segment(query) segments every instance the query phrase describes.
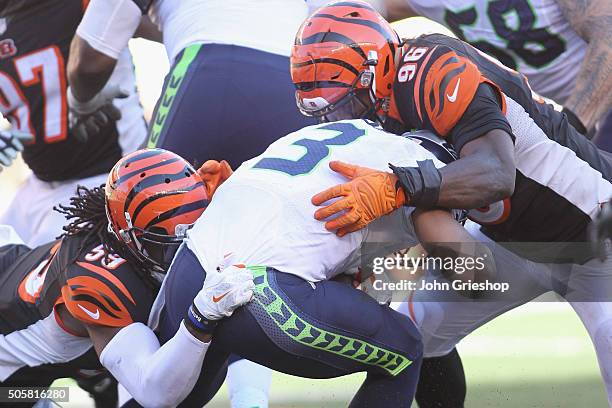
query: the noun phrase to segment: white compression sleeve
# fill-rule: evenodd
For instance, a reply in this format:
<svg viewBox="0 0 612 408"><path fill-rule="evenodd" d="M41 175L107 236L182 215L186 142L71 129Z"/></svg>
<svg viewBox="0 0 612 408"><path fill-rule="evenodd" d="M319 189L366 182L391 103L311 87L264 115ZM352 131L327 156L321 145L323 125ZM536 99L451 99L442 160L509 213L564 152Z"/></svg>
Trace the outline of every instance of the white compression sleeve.
<svg viewBox="0 0 612 408"><path fill-rule="evenodd" d="M132 0L91 0L91 1L76 32L78 36L87 41L89 45L98 51L112 58L117 59L132 37L140 24L142 14L140 10Z"/></svg>
<svg viewBox="0 0 612 408"><path fill-rule="evenodd" d="M134 323L120 330L106 346L100 356L100 361L127 390L138 403L146 407L173 407L179 404L189 393L195 384L200 372L205 355L208 349L209 343L203 343L190 334L183 323L173 338L161 347L156 336L148 327L141 323Z"/></svg>

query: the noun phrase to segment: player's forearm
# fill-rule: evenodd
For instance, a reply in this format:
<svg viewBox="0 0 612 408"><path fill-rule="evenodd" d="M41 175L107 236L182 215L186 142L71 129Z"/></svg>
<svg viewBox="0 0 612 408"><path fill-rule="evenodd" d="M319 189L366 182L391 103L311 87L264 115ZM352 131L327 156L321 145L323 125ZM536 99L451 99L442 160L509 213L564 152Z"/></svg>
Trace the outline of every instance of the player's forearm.
<svg viewBox="0 0 612 408"><path fill-rule="evenodd" d="M487 157L475 157L466 157L466 158L448 165L440 170L442 181L438 203L439 207L470 209L482 207L510 196L514 188L514 173L504 171L495 161Z"/></svg>
<svg viewBox="0 0 612 408"><path fill-rule="evenodd" d="M587 129L592 128L596 123L612 106L612 94L609 89L609 84L612 79L612 44L610 44L610 38L612 38L612 25L607 33L591 41L577 77L575 85L571 95L565 104L565 107L570 110L577 116Z"/></svg>
<svg viewBox="0 0 612 408"><path fill-rule="evenodd" d="M491 251L484 245L474 238L456 221L450 212L436 209L432 210L417 209L411 214L415 230L420 243L425 249L430 257L447 258L479 259L479 264L464 269L461 273L457 273L455 277L465 281L470 280L482 281L495 275L495 263ZM450 274L456 272L451 270Z"/></svg>
<svg viewBox="0 0 612 408"><path fill-rule="evenodd" d="M91 0L81 22L77 28L76 34L71 45L71 50L68 65L68 78L72 92L76 99L82 102L90 100L96 93L100 92L112 74L117 60L126 47L141 23L142 12L133 0Z"/></svg>
<svg viewBox="0 0 612 408"><path fill-rule="evenodd" d="M588 44L587 52L583 61L571 96L565 105L569 109L581 120L587 129L593 126L598 119L612 106L612 100L608 86L612 69L612 47L609 42L612 35L612 3L608 0L557 0L558 5L572 27Z"/></svg>
<svg viewBox="0 0 612 408"><path fill-rule="evenodd" d="M100 92L112 74L116 64L116 60L94 49L83 39L76 34L71 45L71 50L67 70L68 81L72 92L75 98L80 101L84 102L92 99L96 94Z"/></svg>
<svg viewBox="0 0 612 408"><path fill-rule="evenodd" d="M438 207L469 209L482 207L510 196L513 192L516 172L513 142L507 134L499 129L495 129L484 136L468 143L461 149L461 159L450 163L440 169L442 181L438 201Z"/></svg>
<svg viewBox="0 0 612 408"><path fill-rule="evenodd" d="M183 323L172 339L160 347L158 340L151 330L141 323L135 323L121 330L106 346L100 356L100 361L140 404L146 407L172 407L177 405L187 396L194 386L198 378L205 355L208 349L209 343L203 343L190 334Z"/></svg>

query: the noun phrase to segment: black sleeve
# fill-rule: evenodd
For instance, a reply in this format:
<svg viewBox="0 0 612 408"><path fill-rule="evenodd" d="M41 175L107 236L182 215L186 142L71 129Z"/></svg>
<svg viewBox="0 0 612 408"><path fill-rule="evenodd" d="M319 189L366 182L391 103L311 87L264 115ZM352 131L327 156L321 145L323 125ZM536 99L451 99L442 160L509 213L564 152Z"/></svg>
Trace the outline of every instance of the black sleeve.
<svg viewBox="0 0 612 408"><path fill-rule="evenodd" d="M450 140L457 152L460 152L463 146L467 143L484 135L488 132L495 129L500 129L504 131L514 140L512 129L502 110L498 94L488 83L481 83L478 87L473 99L463 115L451 131L450 136Z"/></svg>

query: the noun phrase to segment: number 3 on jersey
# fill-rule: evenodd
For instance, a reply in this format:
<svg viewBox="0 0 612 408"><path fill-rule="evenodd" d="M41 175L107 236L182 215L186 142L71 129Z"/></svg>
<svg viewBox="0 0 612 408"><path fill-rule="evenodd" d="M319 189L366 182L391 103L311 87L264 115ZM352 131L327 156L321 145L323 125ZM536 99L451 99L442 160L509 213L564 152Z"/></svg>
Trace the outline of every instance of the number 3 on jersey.
<svg viewBox="0 0 612 408"><path fill-rule="evenodd" d="M330 154L330 146L339 146L348 145L367 133L364 129L360 129L350 123L330 123L317 128L318 129L333 130L341 133L333 138L322 140L317 140L304 138L296 141L292 145L301 147L306 149L306 153L302 157L297 160L293 160L281 158L263 158L252 167L255 168L279 171L280 172L293 176L308 174L324 159Z"/></svg>
<svg viewBox="0 0 612 408"><path fill-rule="evenodd" d="M52 143L66 139L67 133L67 111L64 60L60 50L55 46L50 46L15 58L13 62L21 84L17 84L11 77L4 72L0 71L0 112L6 117L10 119L13 127L21 131L29 133L36 137L31 121L29 104L22 91L22 87L40 86L43 98L44 139L46 143Z"/></svg>

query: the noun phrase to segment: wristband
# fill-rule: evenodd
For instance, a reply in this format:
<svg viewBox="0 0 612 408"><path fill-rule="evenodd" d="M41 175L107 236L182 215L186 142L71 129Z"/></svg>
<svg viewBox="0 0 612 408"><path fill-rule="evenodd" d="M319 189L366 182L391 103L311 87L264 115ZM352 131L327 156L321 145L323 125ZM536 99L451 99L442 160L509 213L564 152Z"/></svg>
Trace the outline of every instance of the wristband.
<svg viewBox="0 0 612 408"><path fill-rule="evenodd" d="M192 304L188 310L186 318L184 320L185 324L196 331L206 334L212 334L218 322L213 320L208 319L200 313L196 306L192 302Z"/></svg>
<svg viewBox="0 0 612 408"><path fill-rule="evenodd" d="M441 175L431 159L417 162L418 167L396 167L389 163L389 167L398 178L398 181L404 192L407 199L405 205L423 208L431 208L437 205L441 184Z"/></svg>

